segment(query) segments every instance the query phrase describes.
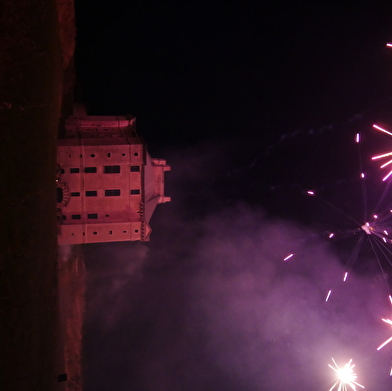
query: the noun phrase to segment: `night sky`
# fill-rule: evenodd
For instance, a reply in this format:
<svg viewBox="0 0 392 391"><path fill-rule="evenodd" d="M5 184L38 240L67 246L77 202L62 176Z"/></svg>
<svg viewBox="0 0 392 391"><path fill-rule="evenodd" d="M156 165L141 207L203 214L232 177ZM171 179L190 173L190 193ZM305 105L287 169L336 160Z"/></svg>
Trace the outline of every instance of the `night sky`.
<svg viewBox="0 0 392 391"><path fill-rule="evenodd" d="M151 221L153 231L150 243L120 243L85 246L88 280L83 360L86 391L119 390L154 391L219 390L328 390L335 380L328 364L333 356L341 365L353 358L360 383L373 390L390 391L392 379L388 377L392 345L377 352L376 347L391 335L391 328L380 319L392 317L387 302L389 268L383 260L384 276L374 256L365 246L358 255L347 284L340 281L357 239L355 234L334 244L326 240L326 231L344 232L357 228L364 220L364 196L359 180L360 164L369 176L366 183L367 217L386 187L381 181L382 173L369 156L392 148L392 139L371 129L374 121L392 129L392 50L384 46L392 37L392 7L358 1L351 6L329 2L324 5L286 2L246 2L170 3L76 0L77 34L76 66L77 78L76 96L92 115L136 115L138 134L146 140L151 156L166 159L173 169L166 176L166 195L173 197L171 204L159 205ZM363 140L360 155L354 140L355 132L361 132ZM315 189L321 199L306 197L306 189ZM379 209L387 210L391 203L388 193ZM282 260L291 251L297 254L289 263ZM324 298L330 288L334 291L328 304Z"/></svg>

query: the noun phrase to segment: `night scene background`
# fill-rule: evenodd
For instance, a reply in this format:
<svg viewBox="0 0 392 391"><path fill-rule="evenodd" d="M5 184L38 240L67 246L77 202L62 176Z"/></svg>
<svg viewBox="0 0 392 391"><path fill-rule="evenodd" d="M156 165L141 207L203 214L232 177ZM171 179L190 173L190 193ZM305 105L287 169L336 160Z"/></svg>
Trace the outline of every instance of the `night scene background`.
<svg viewBox="0 0 392 391"><path fill-rule="evenodd" d="M328 366L332 357L341 365L353 358L359 382L368 389L386 391L392 387L389 375L392 346L376 351L377 346L391 336L391 328L380 319L390 317L387 261L381 260L382 272L373 253L364 246L352 267L349 280L344 284L340 281L357 239L355 234L335 243L327 240L327 231L343 232L360 227L344 214L364 224L364 199L359 179L360 167L369 175L366 184L369 213L386 187L377 164L370 159L371 155L391 149L392 139L371 129L374 122L392 128L392 51L384 46L392 37L392 5L368 2L309 4L302 2L200 2L196 3L76 0L77 45L75 59L77 83L76 96L92 115L136 115L138 134L146 140L151 156L166 159L173 170L166 174L166 193L173 201L157 208L151 222L153 231L150 243L120 243L86 246L87 290L83 348L83 373L85 391L118 390L174 391L193 390L328 390L334 382L334 373ZM337 208L305 194L310 188ZM359 131L362 135L360 159L354 137ZM288 253L297 254L289 262L282 261ZM331 299L326 304L324 295L333 288ZM381 209L388 207L389 192Z"/></svg>

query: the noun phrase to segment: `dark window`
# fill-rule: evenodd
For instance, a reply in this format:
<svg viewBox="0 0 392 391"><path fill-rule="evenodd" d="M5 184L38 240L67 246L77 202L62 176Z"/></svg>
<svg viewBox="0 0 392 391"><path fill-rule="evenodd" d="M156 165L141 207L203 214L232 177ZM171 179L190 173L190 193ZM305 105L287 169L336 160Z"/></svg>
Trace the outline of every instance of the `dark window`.
<svg viewBox="0 0 392 391"><path fill-rule="evenodd" d="M97 168L95 167L85 167L84 172L87 173L95 173L97 172Z"/></svg>
<svg viewBox="0 0 392 391"><path fill-rule="evenodd" d="M94 157L95 157L95 154L92 154L89 156Z"/></svg>
<svg viewBox="0 0 392 391"><path fill-rule="evenodd" d="M118 165L114 165L116 166L104 166L104 173L120 173L120 166Z"/></svg>
<svg viewBox="0 0 392 391"><path fill-rule="evenodd" d="M80 196L80 192L71 192L71 196L73 197L77 197Z"/></svg>
<svg viewBox="0 0 392 391"><path fill-rule="evenodd" d="M80 220L81 219L81 215L79 214L75 214L77 215L71 215L71 219L76 220Z"/></svg>
<svg viewBox="0 0 392 391"><path fill-rule="evenodd" d="M66 220L66 216L64 215L62 215L62 219L65 220Z"/></svg>
<svg viewBox="0 0 392 391"><path fill-rule="evenodd" d="M97 232L95 231L92 233L95 235L97 235Z"/></svg>
<svg viewBox="0 0 392 391"><path fill-rule="evenodd" d="M59 374L58 377L58 382L62 382L67 381L67 375L66 373L64 374Z"/></svg>
<svg viewBox="0 0 392 391"><path fill-rule="evenodd" d="M71 168L70 171L70 173L79 173L80 171L80 169L78 168Z"/></svg>
<svg viewBox="0 0 392 391"><path fill-rule="evenodd" d="M96 213L91 213L93 214L89 214L87 215L88 219L98 219L98 214Z"/></svg>
<svg viewBox="0 0 392 391"><path fill-rule="evenodd" d="M114 232L110 231L109 230L109 234L112 234Z"/></svg>
<svg viewBox="0 0 392 391"><path fill-rule="evenodd" d="M93 197L97 196L97 191L86 191L86 197Z"/></svg>
<svg viewBox="0 0 392 391"><path fill-rule="evenodd" d="M126 154L124 153L122 153L122 156L126 156Z"/></svg>
<svg viewBox="0 0 392 391"><path fill-rule="evenodd" d="M140 194L140 189L131 189L130 192L131 196L132 195Z"/></svg>
<svg viewBox="0 0 392 391"><path fill-rule="evenodd" d="M111 153L107 153L107 157L111 157Z"/></svg>
<svg viewBox="0 0 392 391"><path fill-rule="evenodd" d="M138 152L135 152L134 155L136 157L139 155Z"/></svg>
<svg viewBox="0 0 392 391"><path fill-rule="evenodd" d="M137 229L135 229L135 233L138 233L140 231Z"/></svg>
<svg viewBox="0 0 392 391"><path fill-rule="evenodd" d="M130 166L130 171L133 172L140 172L140 166Z"/></svg>
<svg viewBox="0 0 392 391"><path fill-rule="evenodd" d="M66 170L62 169L60 170L61 174L64 174L66 172L64 171Z"/></svg>
<svg viewBox="0 0 392 391"><path fill-rule="evenodd" d="M120 196L120 190L118 189L115 189L111 190L105 190L105 196Z"/></svg>
<svg viewBox="0 0 392 391"><path fill-rule="evenodd" d="M61 203L63 200L63 190L60 188L56 188L57 202L57 203Z"/></svg>

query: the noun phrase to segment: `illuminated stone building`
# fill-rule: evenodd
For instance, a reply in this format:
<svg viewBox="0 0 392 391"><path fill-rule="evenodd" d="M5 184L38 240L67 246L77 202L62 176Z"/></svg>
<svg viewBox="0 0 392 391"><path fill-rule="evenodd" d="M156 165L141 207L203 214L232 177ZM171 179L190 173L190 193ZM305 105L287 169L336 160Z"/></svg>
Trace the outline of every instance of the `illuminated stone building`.
<svg viewBox="0 0 392 391"><path fill-rule="evenodd" d="M65 137L59 140L57 152L58 171L57 176L57 199L58 241L59 245L68 244L122 241L148 241L151 231L149 222L157 204L170 201L170 197L164 196L164 172L171 170L165 160L151 158L142 139L137 136L135 129L135 116L87 116L82 107L75 107L74 114L65 122Z"/></svg>

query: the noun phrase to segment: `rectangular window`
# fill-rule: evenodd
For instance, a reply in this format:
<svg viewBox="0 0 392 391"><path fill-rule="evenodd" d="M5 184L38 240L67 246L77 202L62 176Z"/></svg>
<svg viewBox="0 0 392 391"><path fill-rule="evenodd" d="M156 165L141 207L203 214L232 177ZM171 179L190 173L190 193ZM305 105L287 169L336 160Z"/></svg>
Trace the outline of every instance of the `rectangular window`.
<svg viewBox="0 0 392 391"><path fill-rule="evenodd" d="M120 190L118 189L115 189L111 190L105 190L105 196L120 196Z"/></svg>
<svg viewBox="0 0 392 391"><path fill-rule="evenodd" d="M87 173L95 173L97 172L97 168L95 167L85 167L84 172Z"/></svg>
<svg viewBox="0 0 392 391"><path fill-rule="evenodd" d="M71 215L71 219L76 220L80 220L81 219L81 215L79 214L74 214L76 215Z"/></svg>
<svg viewBox="0 0 392 391"><path fill-rule="evenodd" d="M97 191L86 191L86 197L93 197L97 196Z"/></svg>
<svg viewBox="0 0 392 391"><path fill-rule="evenodd" d="M98 219L98 215L97 213L93 213L91 214L87 214L88 219Z"/></svg>
<svg viewBox="0 0 392 391"><path fill-rule="evenodd" d="M140 172L140 166L130 166L130 171L133 172Z"/></svg>
<svg viewBox="0 0 392 391"><path fill-rule="evenodd" d="M131 189L130 192L131 195L135 195L140 194L140 189Z"/></svg>
<svg viewBox="0 0 392 391"><path fill-rule="evenodd" d="M80 169L78 168L70 168L70 173L79 173L80 171Z"/></svg>
<svg viewBox="0 0 392 391"><path fill-rule="evenodd" d="M74 197L79 197L80 196L80 192L71 192L71 196Z"/></svg>
<svg viewBox="0 0 392 391"><path fill-rule="evenodd" d="M104 166L104 173L120 173L120 167L119 165L116 165L112 166Z"/></svg>

